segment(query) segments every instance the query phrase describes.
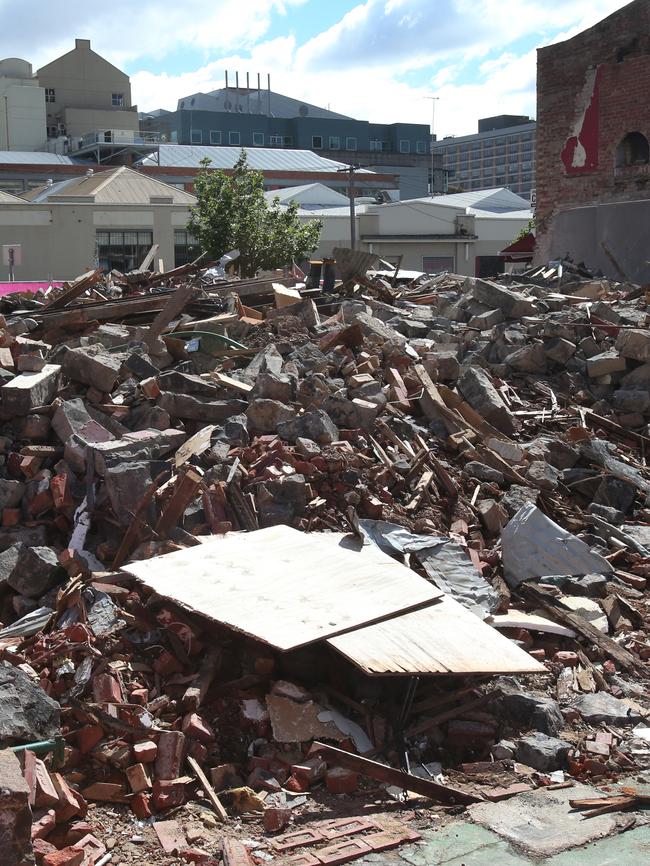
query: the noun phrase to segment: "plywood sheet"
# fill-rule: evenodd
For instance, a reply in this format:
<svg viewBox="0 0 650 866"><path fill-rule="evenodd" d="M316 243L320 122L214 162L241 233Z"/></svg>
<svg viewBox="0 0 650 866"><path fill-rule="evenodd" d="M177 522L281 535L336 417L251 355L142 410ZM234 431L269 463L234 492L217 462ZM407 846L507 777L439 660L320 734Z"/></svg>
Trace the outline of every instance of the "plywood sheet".
<svg viewBox="0 0 650 866"><path fill-rule="evenodd" d="M507 638L446 595L439 603L329 639L328 644L370 675L482 674L545 672L545 668Z"/></svg>
<svg viewBox="0 0 650 866"><path fill-rule="evenodd" d="M355 538L331 533L304 533L285 526L277 526L249 533L235 533L213 539L202 545L125 566L123 570L135 576L158 593L189 609L283 650L296 648L437 600L443 596L440 590L371 544L364 547Z"/></svg>

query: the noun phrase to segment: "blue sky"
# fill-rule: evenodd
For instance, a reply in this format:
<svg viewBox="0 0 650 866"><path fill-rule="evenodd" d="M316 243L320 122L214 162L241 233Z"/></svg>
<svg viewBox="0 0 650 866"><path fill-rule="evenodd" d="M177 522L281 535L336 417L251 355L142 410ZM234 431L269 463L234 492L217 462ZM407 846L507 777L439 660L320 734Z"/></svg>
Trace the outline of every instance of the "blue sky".
<svg viewBox="0 0 650 866"><path fill-rule="evenodd" d="M364 0L175 0L111 0L85 0L84 4L57 4L49 0L0 0L0 21L13 23L0 29L0 57L21 56L37 68L73 47L75 37L90 38L94 49L131 75L133 97L140 109L174 108L179 97L223 86L223 71L271 75L273 89L345 114L377 122L431 122L431 102L425 97L437 95L435 129L438 136L475 132L478 117L499 113L535 115L535 50L538 46L568 38L626 4L618 0Z"/></svg>

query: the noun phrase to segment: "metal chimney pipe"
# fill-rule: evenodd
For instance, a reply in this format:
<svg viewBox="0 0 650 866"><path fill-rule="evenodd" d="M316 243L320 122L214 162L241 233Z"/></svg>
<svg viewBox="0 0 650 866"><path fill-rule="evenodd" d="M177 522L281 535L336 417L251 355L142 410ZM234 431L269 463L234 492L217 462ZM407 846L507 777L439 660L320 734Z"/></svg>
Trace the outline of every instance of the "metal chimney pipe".
<svg viewBox="0 0 650 866"><path fill-rule="evenodd" d="M250 86L249 73L247 70L246 75L246 79L247 101L247 111L249 115L251 113L250 106Z"/></svg>
<svg viewBox="0 0 650 866"><path fill-rule="evenodd" d="M225 70L225 83L226 97L224 101L226 105L229 100L228 94L229 88L228 70ZM226 106L226 110L230 110L227 108Z"/></svg>
<svg viewBox="0 0 650 866"><path fill-rule="evenodd" d="M261 76L258 71L257 76L258 103L257 105L258 109L258 113L260 114L262 113L261 90Z"/></svg>
<svg viewBox="0 0 650 866"><path fill-rule="evenodd" d="M267 85L268 89L267 96L267 116L271 118L271 78L270 74L267 74Z"/></svg>
<svg viewBox="0 0 650 866"><path fill-rule="evenodd" d="M239 109L239 100L240 96L239 91L239 74L237 70L235 73L236 99L236 110L238 113Z"/></svg>

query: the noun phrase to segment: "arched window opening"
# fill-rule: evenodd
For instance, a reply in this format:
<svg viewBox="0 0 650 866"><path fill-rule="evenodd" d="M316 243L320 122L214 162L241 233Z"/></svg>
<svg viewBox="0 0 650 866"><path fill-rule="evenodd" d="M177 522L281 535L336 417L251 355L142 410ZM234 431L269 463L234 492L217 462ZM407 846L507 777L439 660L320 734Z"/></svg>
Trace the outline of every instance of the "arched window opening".
<svg viewBox="0 0 650 866"><path fill-rule="evenodd" d="M647 165L650 161L650 146L646 137L642 134L638 132L631 132L626 135L618 145L616 153L616 164L617 168L640 165Z"/></svg>

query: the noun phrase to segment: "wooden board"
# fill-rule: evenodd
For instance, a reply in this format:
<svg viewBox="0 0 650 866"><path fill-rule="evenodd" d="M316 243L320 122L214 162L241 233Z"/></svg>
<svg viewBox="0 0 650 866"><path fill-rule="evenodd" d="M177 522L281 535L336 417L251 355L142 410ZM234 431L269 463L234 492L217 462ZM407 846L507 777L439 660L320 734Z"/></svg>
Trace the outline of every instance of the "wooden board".
<svg viewBox="0 0 650 866"><path fill-rule="evenodd" d="M448 596L444 596L440 603L329 639L328 644L370 675L482 674L545 672L545 667L519 648L511 641Z"/></svg>
<svg viewBox="0 0 650 866"><path fill-rule="evenodd" d="M234 533L215 538L199 546L127 565L123 570L137 577L159 594L173 600L186 608L283 650L293 649L433 602L442 596L440 590L372 545L363 546L356 538L332 533L304 533L285 526L276 526L248 533Z"/></svg>

